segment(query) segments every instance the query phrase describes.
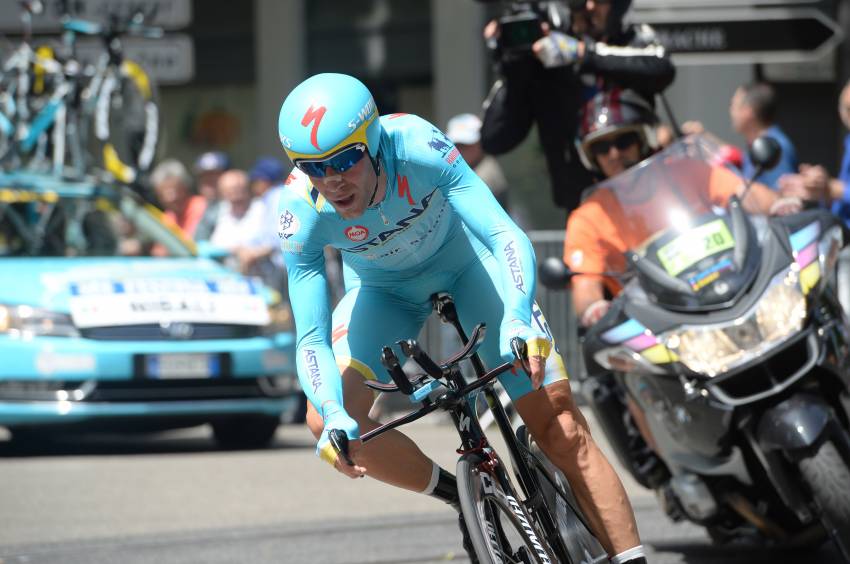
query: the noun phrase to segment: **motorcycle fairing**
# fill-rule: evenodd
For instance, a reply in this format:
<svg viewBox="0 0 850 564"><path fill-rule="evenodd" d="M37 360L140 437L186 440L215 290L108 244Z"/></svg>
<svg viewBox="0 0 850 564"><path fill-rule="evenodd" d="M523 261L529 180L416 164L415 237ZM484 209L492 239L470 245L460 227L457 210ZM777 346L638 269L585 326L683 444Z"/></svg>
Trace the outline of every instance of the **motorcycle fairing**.
<svg viewBox="0 0 850 564"><path fill-rule="evenodd" d="M687 230L668 229L639 252L629 252L627 256L647 292L655 302L669 309L685 312L696 312L723 309L733 303L753 281L760 263L760 251L755 233L736 198L731 199L728 213L718 209L699 216Z"/></svg>
<svg viewBox="0 0 850 564"><path fill-rule="evenodd" d="M800 286L805 296L818 284L821 276L818 245L821 232L821 221L815 220L804 227L791 233L789 238L795 262L799 268Z"/></svg>
<svg viewBox="0 0 850 564"><path fill-rule="evenodd" d="M638 321L632 318L625 318L622 322L604 332L600 335L600 339L611 346L597 352L594 359L596 363L607 368L624 369L639 372L664 373L652 365L665 364L678 361L678 357L665 346L653 333Z"/></svg>

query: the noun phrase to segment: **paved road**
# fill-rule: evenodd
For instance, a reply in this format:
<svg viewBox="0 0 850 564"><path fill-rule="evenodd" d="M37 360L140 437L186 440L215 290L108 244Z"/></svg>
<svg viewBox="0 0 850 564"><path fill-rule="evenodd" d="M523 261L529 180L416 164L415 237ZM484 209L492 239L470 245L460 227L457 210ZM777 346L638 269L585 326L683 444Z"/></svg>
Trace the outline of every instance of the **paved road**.
<svg viewBox="0 0 850 564"><path fill-rule="evenodd" d="M198 429L160 435L155 438L111 437L20 450L0 436L0 564L45 563L82 564L285 563L407 563L466 562L452 510L424 496L385 487L371 480L351 481L329 470L314 457L311 437L304 427L283 427L272 450L240 452L216 452L205 430ZM722 561L734 564L793 561L785 554L711 548L700 528L685 524L672 524L661 514L652 494L627 481L643 538L655 563L701 563ZM410 434L445 467L453 467L455 442L450 426L421 421L410 428ZM834 562L835 552L826 549L807 557L814 562Z"/></svg>

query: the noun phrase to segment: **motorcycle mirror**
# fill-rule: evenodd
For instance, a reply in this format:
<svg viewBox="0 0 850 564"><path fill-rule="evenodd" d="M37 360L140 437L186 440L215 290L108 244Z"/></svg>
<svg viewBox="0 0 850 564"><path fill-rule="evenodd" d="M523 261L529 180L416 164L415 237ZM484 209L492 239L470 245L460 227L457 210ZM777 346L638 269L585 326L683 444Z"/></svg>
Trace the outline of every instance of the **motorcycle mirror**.
<svg viewBox="0 0 850 564"><path fill-rule="evenodd" d="M560 257L548 257L541 262L538 266L538 280L546 287L553 290L564 290L567 284L574 276L581 275L603 276L617 279L623 281L628 279L630 273L610 271L592 272L574 271L567 266Z"/></svg>
<svg viewBox="0 0 850 564"><path fill-rule="evenodd" d="M758 173L774 168L778 164L782 151L780 144L773 138L765 136L760 136L754 140L748 151L749 155L751 161L758 171Z"/></svg>
<svg viewBox="0 0 850 564"><path fill-rule="evenodd" d="M552 289L562 290L574 274L560 257L546 257L538 267L539 278L541 283L546 287Z"/></svg>
<svg viewBox="0 0 850 564"><path fill-rule="evenodd" d="M756 177L766 170L771 169L777 165L781 156L782 149L778 142L773 138L765 136L761 136L755 139L748 150L748 155L755 169L750 177L746 179L746 187L743 193L740 197L740 202L744 201Z"/></svg>

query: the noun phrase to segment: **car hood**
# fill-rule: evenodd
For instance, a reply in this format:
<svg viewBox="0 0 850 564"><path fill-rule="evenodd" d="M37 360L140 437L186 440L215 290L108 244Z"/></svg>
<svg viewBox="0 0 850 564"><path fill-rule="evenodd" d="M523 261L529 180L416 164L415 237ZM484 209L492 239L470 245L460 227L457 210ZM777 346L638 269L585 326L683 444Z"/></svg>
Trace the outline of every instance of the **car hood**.
<svg viewBox="0 0 850 564"><path fill-rule="evenodd" d="M77 327L90 327L170 322L223 323L262 325L268 322L267 302L268 292L261 282L240 275L209 259L125 258L5 258L0 261L0 304L33 306L72 315Z"/></svg>

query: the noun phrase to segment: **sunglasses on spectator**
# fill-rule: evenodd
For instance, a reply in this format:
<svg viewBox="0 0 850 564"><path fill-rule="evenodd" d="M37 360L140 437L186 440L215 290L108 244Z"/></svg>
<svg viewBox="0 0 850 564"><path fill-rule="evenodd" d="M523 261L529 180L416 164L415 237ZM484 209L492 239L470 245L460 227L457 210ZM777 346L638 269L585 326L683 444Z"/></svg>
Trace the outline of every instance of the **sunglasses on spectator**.
<svg viewBox="0 0 850 564"><path fill-rule="evenodd" d="M636 132L633 131L624 133L612 138L596 141L590 144L589 149L594 156L599 156L608 154L611 148L614 147L621 151L640 143L640 135Z"/></svg>
<svg viewBox="0 0 850 564"><path fill-rule="evenodd" d="M357 144L348 146L341 149L332 155L319 160L303 159L296 159L293 164L300 170L309 176L313 177L324 178L328 168L337 173L343 173L347 171L357 164L365 155L367 151L367 147L361 143Z"/></svg>

